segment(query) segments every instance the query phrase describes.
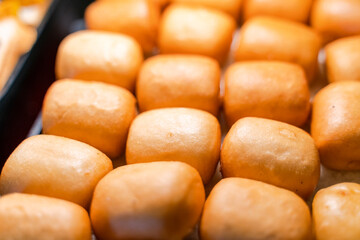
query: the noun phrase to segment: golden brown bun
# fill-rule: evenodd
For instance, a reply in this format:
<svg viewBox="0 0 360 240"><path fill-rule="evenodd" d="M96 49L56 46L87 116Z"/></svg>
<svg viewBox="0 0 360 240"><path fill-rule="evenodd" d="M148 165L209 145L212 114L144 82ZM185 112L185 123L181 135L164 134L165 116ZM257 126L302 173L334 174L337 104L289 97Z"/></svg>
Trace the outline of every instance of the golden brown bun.
<svg viewBox="0 0 360 240"><path fill-rule="evenodd" d="M327 75L329 82L346 81L353 80L360 81L360 35L357 36L340 39L326 46L326 59Z"/></svg>
<svg viewBox="0 0 360 240"><path fill-rule="evenodd" d="M247 21L243 26L241 30L239 44L235 54L236 61L255 60L275 60L295 63L301 65L304 69L310 82L313 78L317 69L317 62L318 53L321 47L321 38L315 31L303 24L281 19L269 17L254 17Z"/></svg>
<svg viewBox="0 0 360 240"><path fill-rule="evenodd" d="M220 181L211 192L205 204L200 227L201 240L228 240L241 239L264 240L308 240L311 236L311 219L309 210L305 202L295 194L289 191L257 181L238 178L228 178Z"/></svg>
<svg viewBox="0 0 360 240"><path fill-rule="evenodd" d="M309 17L310 11L312 4L313 0L285 0L287 1L281 0L244 0L243 12L243 16L245 20L255 16L270 16L306 23Z"/></svg>
<svg viewBox="0 0 360 240"><path fill-rule="evenodd" d="M228 124L232 125L240 118L249 116L267 118L284 122L297 126L302 126L306 121L308 117L310 109L310 94L305 74L302 68L298 65L283 62L265 61L255 61L253 62L247 62L235 63L228 68L225 75L225 87L224 104L225 112Z"/></svg>
<svg viewBox="0 0 360 240"><path fill-rule="evenodd" d="M170 1L171 0L148 0L154 3L161 8L165 7ZM106 0L108 1L125 1L123 0ZM104 0L102 0L102 1L106 1ZM101 1L99 0L97 0L99 1ZM124 0L126 1L128 0Z"/></svg>
<svg viewBox="0 0 360 240"><path fill-rule="evenodd" d="M180 3L184 4L202 6L219 10L229 14L232 16L237 20L239 17L242 4L243 0L224 0L220 1L216 0L170 0L171 2L176 3Z"/></svg>
<svg viewBox="0 0 360 240"><path fill-rule="evenodd" d="M138 72L143 61L143 57L141 49L137 42L132 38L125 35L95 31L85 30L71 34L64 39L60 45L57 55L56 64L56 72L57 78L74 78L84 80L88 80L99 81L109 83L123 87L133 91L135 86L135 82Z"/></svg>
<svg viewBox="0 0 360 240"><path fill-rule="evenodd" d="M321 33L324 39L324 42L328 42L335 39L339 38L353 35L360 34L360 0L315 0L313 6L311 16L311 24L314 29Z"/></svg>
<svg viewBox="0 0 360 240"><path fill-rule="evenodd" d="M123 153L125 146L128 130L132 121L136 115L136 101L133 95L125 89L115 86L103 83L67 79L56 81L48 90L44 100L42 115L43 119L43 133L67 137L87 143L105 153L110 157L117 157Z"/></svg>
<svg viewBox="0 0 360 240"><path fill-rule="evenodd" d="M305 198L309 197L317 185L320 173L320 164L318 152L312 138L303 130L288 124L272 120L257 118L242 118L234 124L225 138L222 148L221 155L221 168L224 177L239 177L252 179L264 182L290 190Z"/></svg>
<svg viewBox="0 0 360 240"><path fill-rule="evenodd" d="M37 135L29 138L25 140L15 149L6 162L2 170L0 182L0 194L5 194L17 192L36 194L63 199L76 203L84 207L88 207L95 187L99 180L110 171L112 170L112 164L111 160L98 150L86 144L66 138L48 135Z"/></svg>
<svg viewBox="0 0 360 240"><path fill-rule="evenodd" d="M94 30L101 30L120 33L128 35L132 37L138 41L146 53L151 53L156 44L157 31L160 19L160 8L153 1L145 0L121 0L116 1L96 1L88 6L85 13L85 20L88 28Z"/></svg>
<svg viewBox="0 0 360 240"><path fill-rule="evenodd" d="M66 240L91 240L91 226L88 214L83 208L73 203L58 199L35 195L14 193L4 196L0 198L0 239L7 240Z"/></svg>
<svg viewBox="0 0 360 240"><path fill-rule="evenodd" d="M360 230L359 226L360 218L359 210L360 202L360 185L355 183L341 183L321 190L315 195L313 202L313 211L314 227L317 240L327 240L332 239L351 240L360 239Z"/></svg>
<svg viewBox="0 0 360 240"><path fill-rule="evenodd" d="M21 22L14 18L6 18L0 20L0 90L3 88L14 69L20 57L29 50L32 46L36 38L36 30L30 27L25 26Z"/></svg>
<svg viewBox="0 0 360 240"><path fill-rule="evenodd" d="M221 70L219 64L214 60L208 57L195 55L159 55L150 58L144 63L140 71L136 87L140 110L145 111L158 108L173 107L186 107L200 109L211 113L217 115L219 107L219 95Z"/></svg>
<svg viewBox="0 0 360 240"><path fill-rule="evenodd" d="M187 163L199 171L204 183L207 183L213 175L219 159L220 146L221 142L221 134L219 122L215 117L208 113L203 111L193 109L181 108L168 108L164 109L152 110L141 114L134 120L130 128L126 149L126 160L128 164L159 161L178 161Z"/></svg>
<svg viewBox="0 0 360 240"><path fill-rule="evenodd" d="M333 83L323 89L315 96L312 116L311 133L319 150L321 161L326 167L339 170L360 170L360 82L352 81L347 82L339 82Z"/></svg>
<svg viewBox="0 0 360 240"><path fill-rule="evenodd" d="M189 6L177 4L173 4L165 10L163 15L159 30L159 44L160 52L165 54L172 53L197 54L204 55L215 59L222 63L225 61L229 51L233 33L236 28L236 21L229 15L219 11L198 6Z"/></svg>
<svg viewBox="0 0 360 240"><path fill-rule="evenodd" d="M102 179L97 186L95 190L90 212L92 224L97 238L110 240L115 239L181 239L191 231L199 220L205 199L205 194L201 179L197 171L193 168L186 164L178 162L156 162L152 163L148 163L129 165L117 168Z"/></svg>

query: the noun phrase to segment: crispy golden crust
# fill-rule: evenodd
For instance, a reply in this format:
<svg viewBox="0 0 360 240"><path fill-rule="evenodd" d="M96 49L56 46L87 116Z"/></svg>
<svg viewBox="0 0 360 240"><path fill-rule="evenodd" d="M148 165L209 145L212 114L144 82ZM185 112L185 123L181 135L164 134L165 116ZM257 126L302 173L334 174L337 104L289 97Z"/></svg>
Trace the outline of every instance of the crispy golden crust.
<svg viewBox="0 0 360 240"><path fill-rule="evenodd" d="M220 181L214 188L206 201L201 221L200 229L201 239L206 240L221 240L246 239L261 240L265 239L270 240L308 240L311 236L311 219L309 210L305 202L295 194L287 190L263 183L252 180L237 178L228 178Z"/></svg>
<svg viewBox="0 0 360 240"><path fill-rule="evenodd" d="M186 164L178 162L155 162L153 163L148 163L129 165L118 168L110 173L100 181L95 190L90 214L92 223L96 236L101 239L181 239L193 229L200 217L205 198L205 194L201 179L197 171L193 168Z"/></svg>
<svg viewBox="0 0 360 240"><path fill-rule="evenodd" d="M136 101L133 95L125 89L116 86L103 83L66 79L64 80L59 80L50 87L45 97L43 107L43 133L62 136L78 140L86 143L98 149L106 154L110 157L117 157L123 153L125 146L128 130L132 121L136 115Z"/></svg>
<svg viewBox="0 0 360 240"><path fill-rule="evenodd" d="M219 64L214 60L208 57L195 55L160 55L147 59L141 68L137 82L136 93L139 103L139 107L141 111L145 111L158 108L175 107L184 107L195 108L210 112L216 116L219 108L219 90L221 70Z"/></svg>
<svg viewBox="0 0 360 240"><path fill-rule="evenodd" d="M316 186L320 175L320 166L319 155L313 140L310 135L301 129L288 124L272 120L257 118L243 118L235 123L225 138L221 152L221 168L224 177L240 177L252 179L265 182L276 186L285 188L294 192L305 198L309 197L312 193Z"/></svg>
<svg viewBox="0 0 360 240"><path fill-rule="evenodd" d="M340 82L333 83L323 89L315 96L312 116L311 133L319 150L321 161L326 167L339 170L360 170L360 82L352 81Z"/></svg>
<svg viewBox="0 0 360 240"><path fill-rule="evenodd" d="M207 183L213 175L219 159L221 139L220 125L216 118L207 112L193 109L179 108L170 108L149 111L141 114L136 118L130 128L126 149L126 160L128 164L159 161L177 161L184 162L192 166L199 171L204 183Z"/></svg>

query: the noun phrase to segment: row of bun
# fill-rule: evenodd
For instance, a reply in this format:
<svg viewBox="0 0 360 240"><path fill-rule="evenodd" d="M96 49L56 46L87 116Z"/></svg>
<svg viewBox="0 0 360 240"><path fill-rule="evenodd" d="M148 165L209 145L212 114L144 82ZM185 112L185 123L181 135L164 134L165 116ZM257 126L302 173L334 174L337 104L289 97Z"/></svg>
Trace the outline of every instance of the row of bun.
<svg viewBox="0 0 360 240"><path fill-rule="evenodd" d="M162 51L173 51L173 44L185 51L191 51L185 42L190 42L198 47L197 51L208 51L208 54L213 54L221 61L223 52L211 52L211 46L221 42L225 49L229 39L228 34L232 32L237 20L246 21L257 16L271 16L309 25L322 36L324 43L343 37L360 34L360 22L359 18L360 6L359 1L349 0L290 0L285 2L280 0L228 0L224 1L208 0L169 0L159 1L155 0L123 1L116 1L102 0L91 4L86 11L85 18L90 29L112 31L124 33L134 37L143 47L145 52L151 51L157 44ZM203 34L206 45L193 40L194 30L200 30ZM212 31L218 31L217 39L207 39L205 34L211 34ZM160 18L161 9L171 3L174 7L167 8ZM187 36L181 39L181 34ZM116 21L119 17L123 21Z"/></svg>
<svg viewBox="0 0 360 240"><path fill-rule="evenodd" d="M219 121L211 113L191 108L165 108L147 111L135 117L135 101L130 92L119 87L101 83L76 80L58 80L52 87L61 86L61 90L54 100L52 114L59 114L49 121L44 110L44 125L54 123L59 130L55 135L40 135L29 138L19 145L6 162L0 178L0 192L3 196L0 200L0 217L22 222L23 215L16 212L1 211L2 203L12 209L23 208L34 205L23 214L36 216L35 211L44 212L39 223L52 228L43 222L64 207L66 212L77 215L74 219L86 216L79 206L89 209L92 226L96 236L100 239L120 239L153 237L157 239L180 239L191 231L201 217L200 233L201 239L233 239L240 236L258 237L262 240L274 235L276 239L310 239L313 223L318 239L326 239L333 234L333 227L341 224L351 238L357 234L356 227L351 223L356 217L360 192L358 184L343 183L318 192L314 199L313 220L304 200L312 195L320 176L320 162L318 150L314 140L304 130L289 124L269 119L250 117L242 118L233 125L227 134L220 152L221 134ZM331 162L345 169L354 169L357 165L356 131L358 124L351 117L343 121L343 113L334 116L334 112L348 112L345 116L359 113L352 109L359 99L356 82L332 83L316 97L313 115L319 114L321 118L317 123L331 139L345 139L338 142L328 141L327 148ZM130 125L126 143L126 165L113 170L113 164L105 154L85 143L92 138L106 146L122 143L113 139L111 135L118 126L124 131ZM70 234L70 239L87 239L83 236L76 238L76 234L90 232L89 219L80 222L68 229L57 228L49 234ZM223 179L214 187L205 203L204 184L208 183L214 173L219 157ZM20 233L26 236L40 233L23 224ZM133 120L131 124L118 122L113 126L109 125L109 120ZM56 218L64 228L70 223L61 215ZM26 195L11 195L15 192L48 196L52 199ZM45 207L53 206L48 211L32 201L44 201ZM112 101L128 101L128 107ZM62 203L54 198L59 198L76 204ZM72 91L72 98L63 94ZM333 220L339 213L342 218ZM5 231L10 236L16 232ZM123 115L109 115L109 111L114 113ZM124 95L112 96L113 92ZM329 111L329 115L324 115L323 111ZM64 103L68 104L66 108L61 108ZM319 108L317 99L321 99ZM339 236L343 236L344 232L339 232ZM127 110L130 105L134 110Z"/></svg>
<svg viewBox="0 0 360 240"><path fill-rule="evenodd" d="M85 16L86 22L89 29L122 33L133 37L140 45L144 52L148 55L159 49L161 53L180 53L201 54L215 58L222 64L226 61L233 35L241 14L245 23L243 33L238 47L235 53L236 60L256 60L267 59L293 62L303 66L310 81L314 78L319 44L323 44L335 39L360 34L359 2L352 0L313 1L309 0L304 1L294 0L284 2L277 0L228 0L224 2L198 0L194 1L182 0L168 0L164 1L148 0L130 0L114 1L96 1L88 7ZM5 44L0 53L0 65L2 69L0 77L0 87L4 86L20 56L29 50L36 37L36 30L28 28L14 18L8 18L11 14L6 6L24 5L32 11L27 5L35 2L45 10L50 1L4 1L0 13L2 32L1 37ZM275 17L286 21L280 21L265 19L250 20L257 16ZM311 14L311 26L305 26ZM295 51L300 46L304 51ZM25 40L14 45L19 39ZM170 2L171 5L161 12ZM331 81L336 80L330 76ZM121 85L130 88L131 86Z"/></svg>
<svg viewBox="0 0 360 240"><path fill-rule="evenodd" d="M133 91L138 70L143 60L142 49L146 49L139 40L140 46L132 41L115 35L111 36L99 35L94 32L80 33L70 36L62 43L58 57L56 74L58 78L77 78L103 81L121 86ZM318 63L318 57L322 44L322 39L316 30L305 25L278 18L260 16L249 19L241 28L239 38L234 40L234 50L229 54L234 56L235 61L244 61L265 60L282 61L300 65L306 73L306 78L309 83L313 82L319 70ZM228 57L233 36L236 26L235 22L229 17L227 24L217 19L216 15L209 16L198 11L210 11L209 9L180 5L171 5L165 11L162 18L162 26L159 31L159 49L161 54L193 54L206 56L216 59L222 65ZM360 40L359 36L352 36L331 43L325 47L327 58L326 57L327 75L330 82L359 79L359 58L358 51L352 51L358 48ZM98 31L110 31L118 33L127 32L103 27L95 28L88 24L90 29ZM127 51L119 46L127 45ZM89 61L77 61L87 57ZM130 63L124 60L129 58L133 59ZM74 59L76 63L63 60ZM89 51L90 47L94 51Z"/></svg>
<svg viewBox="0 0 360 240"><path fill-rule="evenodd" d="M193 230L200 220L199 233L201 239L305 239L355 239L359 236L358 221L358 206L360 202L360 185L355 183L342 183L323 189L316 193L312 205L312 214L302 198L292 191L246 177L226 177L216 184L206 199L205 191L202 178L196 169L185 163L177 161L162 161L146 163L130 164L113 169L111 160L102 153L89 145L71 139L48 135L39 135L27 139L17 148L8 160L1 176L0 185L1 194L6 194L0 198L0 239L91 239L92 229L98 239L182 239ZM275 166L274 172L282 170ZM292 181L289 175L286 181ZM253 119L243 119L248 122Z"/></svg>
<svg viewBox="0 0 360 240"><path fill-rule="evenodd" d="M228 177L235 176L248 176L260 180L269 181L276 185L293 185L285 187L306 196L310 196L316 185L319 177L319 160L328 168L339 170L359 170L359 141L358 134L360 123L360 83L355 81L333 83L321 90L315 97L312 113L311 128L311 136L301 128L271 118L274 116L289 116L292 111L286 112L286 108L298 102L305 104L305 108L293 107L293 109L303 109L309 112L309 99L302 100L297 92L288 97L288 89L293 90L295 85L289 81L288 85L283 83L286 89L278 94L275 90L253 99L254 81L242 86L252 90L247 92L236 86L234 92L238 91L245 100L238 104L243 108L236 108L230 105L229 110L244 113L238 117L226 135L222 150L221 161L223 174ZM97 82L65 79L57 81L49 90L44 101L43 114L43 133L71 138L90 144L111 157L117 157L126 152L126 162L133 163L166 160L187 162L198 170L206 183L211 179L218 162L221 143L221 131L219 121L211 114L200 109L180 107L162 108L146 111L136 116L136 101L131 93L119 87ZM262 79L270 79L276 75L267 74ZM254 112L260 115L254 117ZM293 178L295 182L289 181ZM274 168L279 170L274 172Z"/></svg>
<svg viewBox="0 0 360 240"><path fill-rule="evenodd" d="M224 97L220 97L220 87L221 69L218 63L209 57L189 54L167 54L150 57L142 65L141 50L135 48L137 42L124 35L91 30L87 30L72 34L60 45L57 61L57 73L60 78L74 78L88 80L99 80L114 84L114 79L120 79L122 86L135 91L140 112L161 108L178 107L193 108L206 111L216 116L223 105L226 121L230 127L238 120L245 117L256 117L276 120L300 127L308 121L311 110L309 83L306 73L301 66L293 63L276 61L242 61L232 64L224 73ZM45 133L66 136L89 143L112 157L120 156L125 147L126 135L136 111L135 98L129 91L105 84L84 82L71 80L60 80L52 86L45 97L43 111L43 124ZM359 42L360 38L356 36L335 41L328 46L328 70L332 73L332 78L340 79L321 90L314 99L314 107L312 111L312 135L319 150L322 162L325 166L340 170L359 170L358 160L358 141L357 136L359 120L356 116L359 112L359 82L350 80L356 80L356 74L345 76L351 71L359 74L358 64L343 64L352 59L360 58L360 52L346 42ZM112 109L106 108L111 101L113 105ZM338 53L341 57L333 58ZM277 44L279 49L283 49L281 45ZM93 100L98 99L95 106Z"/></svg>

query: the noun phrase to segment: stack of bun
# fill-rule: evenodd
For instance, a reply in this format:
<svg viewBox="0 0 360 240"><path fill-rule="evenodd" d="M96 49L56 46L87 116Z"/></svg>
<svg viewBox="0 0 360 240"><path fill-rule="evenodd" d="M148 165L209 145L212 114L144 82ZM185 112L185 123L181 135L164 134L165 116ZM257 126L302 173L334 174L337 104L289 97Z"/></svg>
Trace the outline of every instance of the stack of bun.
<svg viewBox="0 0 360 240"><path fill-rule="evenodd" d="M251 0L201 1L173 0L162 1L140 0L97 0L86 9L85 18L88 29L71 34L60 45L56 60L56 75L58 79L49 89L44 99L42 112L43 134L25 139L9 157L1 173L0 184L0 222L6 219L10 222L0 226L0 239L89 239L92 231L97 239L193 239L216 240L255 239L259 240L360 239L359 222L360 184L333 179L329 184L324 174L330 171L347 176L348 171L360 171L360 54L358 28L359 13L357 1ZM317 93L314 89L322 78L328 78L330 84ZM326 67L319 65L319 52L324 47ZM328 42L346 36L325 46Z"/></svg>

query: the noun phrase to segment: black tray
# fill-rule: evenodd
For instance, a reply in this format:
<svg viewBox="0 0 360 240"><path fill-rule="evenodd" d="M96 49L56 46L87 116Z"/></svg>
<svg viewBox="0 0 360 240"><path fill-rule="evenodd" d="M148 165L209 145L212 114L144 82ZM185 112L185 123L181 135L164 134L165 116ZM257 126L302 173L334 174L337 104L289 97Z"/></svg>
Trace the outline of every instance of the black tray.
<svg viewBox="0 0 360 240"><path fill-rule="evenodd" d="M37 116L41 109L43 99L47 89L55 79L54 69L57 49L60 42L66 36L79 28L78 24L83 22L83 17L86 6L92 2L92 0L53 0L42 22L38 28L38 37L35 43L29 52L20 59L12 74L0 94L0 168L15 148L27 135Z"/></svg>

